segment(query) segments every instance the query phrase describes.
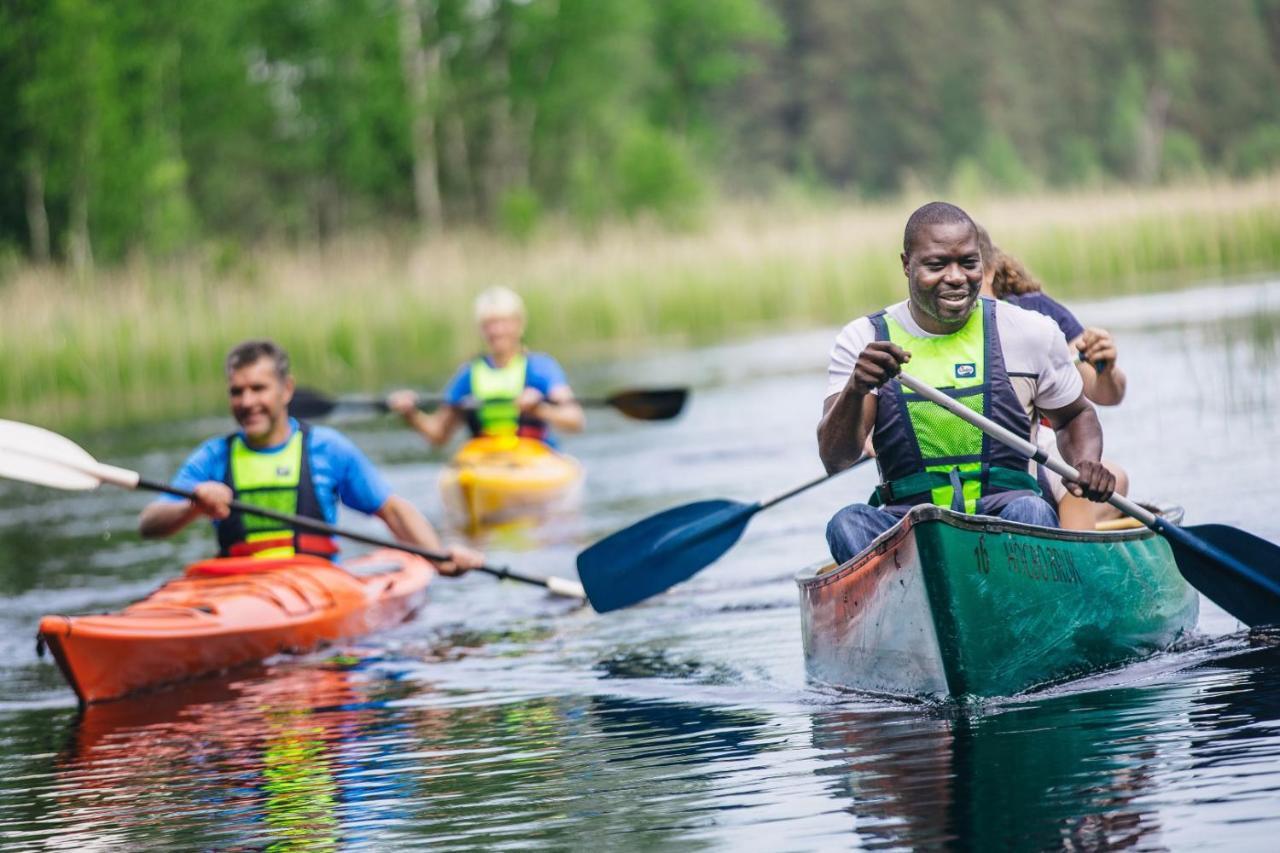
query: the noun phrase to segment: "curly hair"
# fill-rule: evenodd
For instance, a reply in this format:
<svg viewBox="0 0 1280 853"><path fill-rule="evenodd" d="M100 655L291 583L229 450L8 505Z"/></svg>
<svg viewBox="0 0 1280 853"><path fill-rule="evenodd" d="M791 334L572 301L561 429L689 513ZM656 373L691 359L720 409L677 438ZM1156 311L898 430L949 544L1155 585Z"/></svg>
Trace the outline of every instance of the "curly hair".
<svg viewBox="0 0 1280 853"><path fill-rule="evenodd" d="M1042 291L1043 285L1019 260L996 247L993 260L994 272L992 287L997 299L1003 299L1010 295L1018 295Z"/></svg>
<svg viewBox="0 0 1280 853"><path fill-rule="evenodd" d="M1018 295L1040 291L1044 288L1041 283L1018 259L1006 253L994 244L984 226L975 223L977 230L982 260L993 272L992 288L997 299L1004 299L1010 295Z"/></svg>

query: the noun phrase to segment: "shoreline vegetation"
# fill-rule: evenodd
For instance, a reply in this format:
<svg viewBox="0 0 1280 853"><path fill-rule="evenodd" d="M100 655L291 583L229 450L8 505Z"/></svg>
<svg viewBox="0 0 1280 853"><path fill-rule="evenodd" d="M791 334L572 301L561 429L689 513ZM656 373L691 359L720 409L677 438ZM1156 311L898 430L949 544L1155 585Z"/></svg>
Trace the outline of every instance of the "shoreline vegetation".
<svg viewBox="0 0 1280 853"><path fill-rule="evenodd" d="M524 243L478 232L455 232L425 240L371 235L347 237L317 248L213 252L166 261L134 259L120 267L81 276L57 266L19 266L0 276L0 416L60 428L95 428L219 412L223 404L221 361L228 347L247 337L273 336L291 351L300 383L332 390L376 390L394 385L437 386L477 345L471 314L472 296L491 283L509 283L528 302L530 345L553 352L567 363L654 349L700 345L766 331L837 325L903 297L902 276L897 260L904 217L925 196L916 194L888 203L844 204L803 201L728 205L710 209L698 229L674 233L646 223L605 227L588 237L550 226ZM1172 187L1095 190L1023 197L955 199L989 227L997 243L1023 260L1057 297L1070 298L1165 290L1190 282L1280 269L1280 173L1244 182L1206 181Z"/></svg>

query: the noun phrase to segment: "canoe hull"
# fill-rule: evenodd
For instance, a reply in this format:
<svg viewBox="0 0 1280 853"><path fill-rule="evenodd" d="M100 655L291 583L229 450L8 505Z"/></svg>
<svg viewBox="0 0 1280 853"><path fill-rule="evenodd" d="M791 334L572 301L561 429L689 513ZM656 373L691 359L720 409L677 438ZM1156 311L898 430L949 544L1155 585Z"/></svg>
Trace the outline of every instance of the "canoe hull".
<svg viewBox="0 0 1280 853"><path fill-rule="evenodd" d="M422 606L434 569L424 560L398 551L379 551L348 563L350 571L318 558L304 557L267 561L258 569L245 559L211 560L188 568L184 576L167 583L146 598L115 613L80 616L45 616L38 633L82 703L107 701L159 686L224 670L285 652L303 653L336 641L357 637L405 621Z"/></svg>
<svg viewBox="0 0 1280 853"><path fill-rule="evenodd" d="M927 506L917 508L865 552L839 568L819 564L799 575L806 667L811 679L841 687L891 695L927 698L1007 696L1125 663L1168 647L1193 629L1198 615L1198 594L1182 579L1166 541L1146 529L1107 533L1049 530Z"/></svg>
<svg viewBox="0 0 1280 853"><path fill-rule="evenodd" d="M467 527L478 527L541 514L563 506L574 498L580 488L583 474L581 465L576 459L550 449L538 440L512 437L476 438L463 445L441 475L439 485L445 507L454 520Z"/></svg>

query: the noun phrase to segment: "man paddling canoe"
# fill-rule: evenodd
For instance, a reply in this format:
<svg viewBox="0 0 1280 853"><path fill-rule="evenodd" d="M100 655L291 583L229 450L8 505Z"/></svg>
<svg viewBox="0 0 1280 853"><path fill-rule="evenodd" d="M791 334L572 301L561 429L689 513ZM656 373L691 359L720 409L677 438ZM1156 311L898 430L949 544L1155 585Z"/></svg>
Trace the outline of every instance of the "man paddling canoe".
<svg viewBox="0 0 1280 853"><path fill-rule="evenodd" d="M1107 500L1115 486L1114 476L1101 463L1102 431L1062 334L1048 317L979 296L984 270L975 223L961 208L935 201L916 210L906 224L901 260L908 283L909 299L851 323L841 331L832 350L824 414L818 426L819 454L829 473L847 468L859 458L870 435L883 481L868 504L852 504L839 511L828 524L827 536L833 557L842 564L895 524L914 504L930 502L964 512L1050 527L1059 524L1053 507L1042 498L1027 461L935 405L904 391L893 378L909 360L916 376L975 407L1017 434L1033 439L1039 422L1032 416L1038 409L1056 430L1062 456L1079 471L1080 480L1067 486L1072 493L1095 501Z"/></svg>
<svg viewBox="0 0 1280 853"><path fill-rule="evenodd" d="M394 494L367 458L347 438L331 428L305 425L286 414L294 388L287 353L272 341L258 340L238 344L225 359L231 413L241 428L236 433L207 440L187 459L172 484L195 492L195 501L167 496L148 504L138 519L143 537L163 537L177 532L200 516L213 519L221 556L281 557L299 552L331 557L339 548L329 537L281 527L279 522L230 511L232 498L278 511L336 523L338 502L382 520L400 543L448 553L452 559L436 567L449 576L484 564L481 553L461 545L442 548L434 527L406 500Z"/></svg>
<svg viewBox="0 0 1280 853"><path fill-rule="evenodd" d="M585 427L585 416L568 383L563 370L553 357L544 353L526 351L522 341L525 328L525 308L519 295L506 287L493 287L479 295L475 304L475 315L488 352L461 366L445 389L445 404L430 415L417 409L418 397L413 391L398 391L388 396L388 405L434 446L443 446L465 421L474 436L514 435L537 439L556 447L551 428L578 433Z"/></svg>

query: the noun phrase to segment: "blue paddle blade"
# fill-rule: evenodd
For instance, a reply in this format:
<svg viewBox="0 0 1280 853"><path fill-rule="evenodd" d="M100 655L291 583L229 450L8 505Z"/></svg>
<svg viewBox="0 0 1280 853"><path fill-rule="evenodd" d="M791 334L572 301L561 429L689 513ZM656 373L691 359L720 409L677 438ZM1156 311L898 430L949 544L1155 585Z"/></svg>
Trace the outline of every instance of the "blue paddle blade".
<svg viewBox="0 0 1280 853"><path fill-rule="evenodd" d="M1230 614L1251 628L1280 624L1280 547L1245 531L1224 525L1214 524L1180 527L1158 521L1157 528L1171 544L1180 571L1191 585Z"/></svg>
<svg viewBox="0 0 1280 853"><path fill-rule="evenodd" d="M577 561L578 573L592 607L601 613L629 606L659 593L688 578L717 559L737 542L750 519L760 508L759 504L748 504L727 500L709 500L679 506L651 516L601 540L579 554Z"/></svg>

